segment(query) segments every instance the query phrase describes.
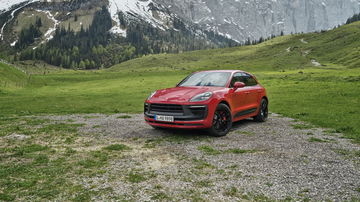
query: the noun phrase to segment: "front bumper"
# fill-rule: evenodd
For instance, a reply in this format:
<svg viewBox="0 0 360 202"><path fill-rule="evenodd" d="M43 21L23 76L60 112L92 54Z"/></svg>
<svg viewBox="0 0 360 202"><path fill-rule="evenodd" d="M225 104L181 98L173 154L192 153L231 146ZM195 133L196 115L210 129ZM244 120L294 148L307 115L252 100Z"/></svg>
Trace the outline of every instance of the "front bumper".
<svg viewBox="0 0 360 202"><path fill-rule="evenodd" d="M211 127L211 123L210 119L208 115L209 111L208 105L184 105L166 104L148 103L144 103L144 111L145 121L150 125L160 127L173 128L196 129L207 128ZM154 120L156 115L174 116L174 122L166 122Z"/></svg>

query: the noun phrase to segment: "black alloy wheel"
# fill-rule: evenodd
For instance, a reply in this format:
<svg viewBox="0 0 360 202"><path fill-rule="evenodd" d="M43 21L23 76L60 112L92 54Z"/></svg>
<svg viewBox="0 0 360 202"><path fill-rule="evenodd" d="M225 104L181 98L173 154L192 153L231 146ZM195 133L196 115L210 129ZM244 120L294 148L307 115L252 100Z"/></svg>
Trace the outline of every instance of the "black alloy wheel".
<svg viewBox="0 0 360 202"><path fill-rule="evenodd" d="M261 101L260 106L259 105L260 109L257 115L257 116L254 117L254 120L258 122L265 122L267 120L268 116L268 102L264 97Z"/></svg>
<svg viewBox="0 0 360 202"><path fill-rule="evenodd" d="M226 104L219 104L214 114L214 116L212 126L209 130L210 133L214 136L218 137L225 136L230 130L232 126L232 117L231 112L229 108Z"/></svg>

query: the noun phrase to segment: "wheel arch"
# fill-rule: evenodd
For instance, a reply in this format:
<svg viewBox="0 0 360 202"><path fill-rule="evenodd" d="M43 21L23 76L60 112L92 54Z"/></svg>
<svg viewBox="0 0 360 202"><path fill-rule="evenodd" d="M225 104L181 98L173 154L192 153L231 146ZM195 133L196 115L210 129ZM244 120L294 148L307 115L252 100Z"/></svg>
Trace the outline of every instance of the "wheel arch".
<svg viewBox="0 0 360 202"><path fill-rule="evenodd" d="M269 105L269 100L267 96L262 96L260 100L261 101L263 99L265 99Z"/></svg>
<svg viewBox="0 0 360 202"><path fill-rule="evenodd" d="M229 103L225 100L222 100L218 103L220 104L224 104L228 106L231 112L231 107Z"/></svg>

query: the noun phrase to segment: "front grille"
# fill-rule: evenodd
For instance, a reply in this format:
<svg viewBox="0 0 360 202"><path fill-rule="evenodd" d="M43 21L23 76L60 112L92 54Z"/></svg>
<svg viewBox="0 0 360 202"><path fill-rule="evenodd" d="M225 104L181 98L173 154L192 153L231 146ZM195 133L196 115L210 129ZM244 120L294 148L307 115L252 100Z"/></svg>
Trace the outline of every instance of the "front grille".
<svg viewBox="0 0 360 202"><path fill-rule="evenodd" d="M203 108L190 108L191 113L196 116L202 118L204 118L206 115L207 110L204 106Z"/></svg>
<svg viewBox="0 0 360 202"><path fill-rule="evenodd" d="M177 113L183 113L183 107L181 105L167 104L150 104L150 112L160 112Z"/></svg>
<svg viewBox="0 0 360 202"><path fill-rule="evenodd" d="M208 113L208 108L204 105L205 106L198 105L200 106L192 105L184 105L168 104L164 104L154 103L156 104L145 103L144 106L144 113L147 118L154 119L156 115L162 115L173 116L175 121L193 121L202 120L206 118Z"/></svg>

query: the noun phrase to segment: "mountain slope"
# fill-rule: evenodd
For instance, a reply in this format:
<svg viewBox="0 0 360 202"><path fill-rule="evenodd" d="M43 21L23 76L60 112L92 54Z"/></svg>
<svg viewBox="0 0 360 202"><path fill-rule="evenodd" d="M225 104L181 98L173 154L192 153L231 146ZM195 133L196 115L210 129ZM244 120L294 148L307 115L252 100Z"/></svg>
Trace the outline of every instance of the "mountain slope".
<svg viewBox="0 0 360 202"><path fill-rule="evenodd" d="M6 52L1 55L8 55L8 59L12 61L25 60L41 60L53 65L75 69L94 69L107 67L145 54L162 53L174 53L202 49L224 47L238 45L235 41L210 31L203 30L196 25L190 23L186 24L164 6L148 1L127 0L125 4L124 1L83 0L65 1L43 1L31 0L13 6L7 11L0 14L1 38L0 51Z"/></svg>
<svg viewBox="0 0 360 202"><path fill-rule="evenodd" d="M213 35L217 34L210 31L203 32L201 28L196 25L191 23L183 24L182 20L180 19L163 5L155 3L150 0L145 1L131 0L111 0L107 1L95 0L77 0L69 1L65 0L57 1L40 1L38 0L24 1L19 0L19 2L14 2L14 5L5 12L1 13L0 20L2 38L9 43L11 41L7 38L17 39L13 37L20 34L11 28L14 26L14 22L23 21L24 16L28 17L37 16L42 12L47 13L47 18L53 21L45 35L47 35L48 40L54 33L54 27L59 26L63 26L67 27L70 22L71 28L79 32L81 24L85 29L91 22L91 20L95 12L103 6L108 7L112 17L114 25L111 32L120 36L126 37L126 27L122 24L125 20L129 21L133 24L148 24L163 31L169 31L188 32L194 35L195 38L206 39L210 43L221 45L221 40L216 40L207 36L208 33ZM81 18L77 24L77 26L69 20L75 16ZM10 6L9 2L0 2L0 6L5 8ZM184 30L179 29L177 26L179 23L183 25ZM81 20L89 21L84 24ZM91 18L88 20L80 17ZM20 2L22 4L15 4Z"/></svg>
<svg viewBox="0 0 360 202"><path fill-rule="evenodd" d="M279 37L254 46L237 47L217 50L208 50L178 54L169 54L152 56L148 56L133 60L117 65L108 70L113 71L121 71L128 69L138 70L143 68L160 67L166 68L171 67L178 69L208 68L235 69L242 68L246 70L271 70L294 69L308 67L314 67L314 59L322 64L337 64L346 66L350 68L356 68L360 67L360 59L358 56L360 52L360 42L358 39L360 36L360 22L356 22L330 31L325 32L302 34Z"/></svg>
<svg viewBox="0 0 360 202"><path fill-rule="evenodd" d="M207 39L205 31L214 33L234 40L240 42L245 42L248 38L252 40L257 39L261 37L265 38L285 32L285 34L326 30L345 23L346 19L356 13L360 13L360 0L309 0L305 1L299 0L292 1L282 0L266 0L262 1L254 0L225 0L219 1L185 0L110 0L106 1L94 0L57 0L47 1L52 3L36 0L27 1L21 0L11 1L5 0L0 2L0 9L6 9L18 3L29 3L34 7L41 10L56 12L64 11L63 15L72 15L80 8L89 9L106 4L114 21L114 25L111 31L121 36L126 36L126 28L122 27L120 21L119 14L139 21L148 23L157 28L164 30L174 29L178 30L174 25L180 20L188 30L195 33L199 36L217 44L220 42L208 37ZM59 14L54 18L61 21L66 17ZM0 19L8 19L6 16L1 16ZM0 20L0 26L4 23Z"/></svg>

